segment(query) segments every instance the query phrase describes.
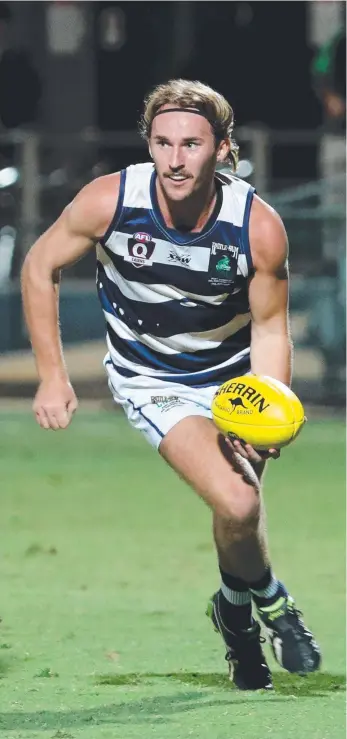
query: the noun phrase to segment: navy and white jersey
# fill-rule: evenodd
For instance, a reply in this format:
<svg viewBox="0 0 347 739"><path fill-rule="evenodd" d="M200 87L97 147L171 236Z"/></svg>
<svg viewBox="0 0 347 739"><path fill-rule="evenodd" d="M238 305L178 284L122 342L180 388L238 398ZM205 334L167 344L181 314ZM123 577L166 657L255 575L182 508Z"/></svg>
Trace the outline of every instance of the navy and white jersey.
<svg viewBox="0 0 347 739"><path fill-rule="evenodd" d="M217 197L214 211L202 231L196 233L179 231L166 227L158 205L156 193L156 173L152 163L131 165L121 173L120 195L114 218L97 247L97 289L106 320L109 360L120 374L127 377L141 375L197 387L215 385L250 370L250 312L248 298L248 279L252 269L249 239L249 218L254 189L247 183L235 177L216 174Z"/></svg>

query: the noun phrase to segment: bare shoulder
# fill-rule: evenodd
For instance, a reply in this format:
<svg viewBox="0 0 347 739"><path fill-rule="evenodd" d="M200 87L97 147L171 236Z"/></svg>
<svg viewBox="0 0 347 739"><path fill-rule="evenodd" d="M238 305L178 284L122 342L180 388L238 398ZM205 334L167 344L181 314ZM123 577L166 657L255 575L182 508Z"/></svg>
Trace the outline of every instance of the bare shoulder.
<svg viewBox="0 0 347 739"><path fill-rule="evenodd" d="M120 183L120 173L118 172L97 178L81 189L74 199L67 207L65 211L70 230L76 233L81 233L95 240L102 237L106 231L114 215L118 202Z"/></svg>
<svg viewBox="0 0 347 739"><path fill-rule="evenodd" d="M255 270L260 270L274 273L283 271L287 272L288 246L288 241L286 231L282 220L277 212L271 206L256 195L253 199L250 216L249 234L252 259Z"/></svg>

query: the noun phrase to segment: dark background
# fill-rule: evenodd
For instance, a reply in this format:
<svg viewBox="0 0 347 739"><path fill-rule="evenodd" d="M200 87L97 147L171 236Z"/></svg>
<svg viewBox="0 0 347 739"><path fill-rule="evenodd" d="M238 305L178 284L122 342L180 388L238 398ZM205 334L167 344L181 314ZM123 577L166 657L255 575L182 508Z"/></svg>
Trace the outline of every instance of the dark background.
<svg viewBox="0 0 347 739"><path fill-rule="evenodd" d="M179 69L179 76L200 80L213 86L226 96L234 108L236 126L258 123L277 129L312 129L322 124L322 110L312 85L311 66L314 50L307 45L307 2L192 2L194 44L190 59ZM153 84L165 81L167 71L170 75L171 34L174 14L174 2L120 2L116 3L98 2L93 4L96 35L99 18L104 8L114 4L124 10L128 41L120 51L103 51L96 42L97 91L97 124L102 130L133 129L140 113L143 97ZM316 177L315 148L293 147L291 160L286 162L286 168L291 167L293 175L305 178ZM283 157L275 152L274 174L284 166Z"/></svg>
<svg viewBox="0 0 347 739"><path fill-rule="evenodd" d="M193 2L195 47L190 61L180 69L180 76L200 80L215 87L229 99L234 108L238 124L261 122L273 128L312 128L321 122L320 106L312 88L310 69L313 51L308 48L306 24L307 4L303 2ZM127 21L128 42L120 51L97 51L98 107L98 123L102 129L132 128L140 110L143 96L148 89L148 80L165 81L166 56L170 53L170 27L173 17L173 2L119 2L115 3L93 2L96 25L103 8L113 5L123 8Z"/></svg>

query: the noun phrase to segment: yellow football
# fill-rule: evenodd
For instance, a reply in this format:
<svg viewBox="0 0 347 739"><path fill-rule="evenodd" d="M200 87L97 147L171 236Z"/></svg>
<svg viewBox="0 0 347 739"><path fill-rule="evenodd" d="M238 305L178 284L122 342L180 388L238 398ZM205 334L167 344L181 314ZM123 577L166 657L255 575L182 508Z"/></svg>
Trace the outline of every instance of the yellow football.
<svg viewBox="0 0 347 739"><path fill-rule="evenodd" d="M245 375L223 383L216 392L212 402L212 413L215 424L225 434L233 438L238 438L251 445L258 450L278 449L287 445L296 438L306 420L303 407L297 396L283 383L268 376Z"/></svg>

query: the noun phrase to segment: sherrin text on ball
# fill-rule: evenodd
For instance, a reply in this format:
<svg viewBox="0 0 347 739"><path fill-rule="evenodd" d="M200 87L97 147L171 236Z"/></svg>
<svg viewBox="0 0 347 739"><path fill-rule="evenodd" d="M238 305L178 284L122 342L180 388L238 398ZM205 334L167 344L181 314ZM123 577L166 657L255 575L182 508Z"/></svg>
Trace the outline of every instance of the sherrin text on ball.
<svg viewBox="0 0 347 739"><path fill-rule="evenodd" d="M279 449L291 443L298 435L306 420L303 406L293 391L281 382L268 376L245 375L233 379L222 384L217 391L212 402L212 411L214 422L223 433L234 438L238 438L251 445L258 450Z"/></svg>

